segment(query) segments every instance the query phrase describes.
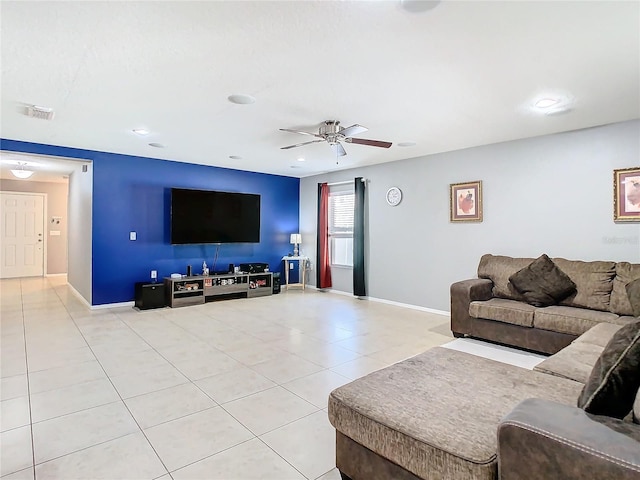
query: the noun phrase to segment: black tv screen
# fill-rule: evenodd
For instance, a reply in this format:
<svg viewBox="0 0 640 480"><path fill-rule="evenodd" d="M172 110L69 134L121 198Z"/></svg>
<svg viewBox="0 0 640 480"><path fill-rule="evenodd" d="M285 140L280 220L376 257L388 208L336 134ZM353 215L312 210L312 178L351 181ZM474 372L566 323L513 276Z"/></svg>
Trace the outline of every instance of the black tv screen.
<svg viewBox="0 0 640 480"><path fill-rule="evenodd" d="M260 239L260 195L252 194L172 188L171 193L171 244L238 243L258 243Z"/></svg>

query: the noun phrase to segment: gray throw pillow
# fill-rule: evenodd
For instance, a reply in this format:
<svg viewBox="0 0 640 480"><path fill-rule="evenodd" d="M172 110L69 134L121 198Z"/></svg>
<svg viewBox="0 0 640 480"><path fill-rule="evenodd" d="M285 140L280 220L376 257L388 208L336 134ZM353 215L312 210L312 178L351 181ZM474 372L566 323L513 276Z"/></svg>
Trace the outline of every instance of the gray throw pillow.
<svg viewBox="0 0 640 480"><path fill-rule="evenodd" d="M632 410L637 391L640 387L640 319L629 323L617 331L608 343L596 362L588 379L578 399L577 406L592 414L609 416L622 419Z"/></svg>
<svg viewBox="0 0 640 480"><path fill-rule="evenodd" d="M547 306L556 304L563 300L576 291L576 285L545 253L525 267L509 277L509 280L514 287L525 299L529 303L535 306Z"/></svg>
<svg viewBox="0 0 640 480"><path fill-rule="evenodd" d="M633 315L640 318L640 277L628 283L625 288L627 293L628 299L632 309Z"/></svg>

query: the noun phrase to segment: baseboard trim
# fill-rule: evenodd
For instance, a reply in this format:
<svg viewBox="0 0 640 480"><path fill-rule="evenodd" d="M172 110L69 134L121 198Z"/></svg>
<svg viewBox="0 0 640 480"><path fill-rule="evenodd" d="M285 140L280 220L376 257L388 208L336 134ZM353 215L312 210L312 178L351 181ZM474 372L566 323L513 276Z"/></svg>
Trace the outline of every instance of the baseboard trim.
<svg viewBox="0 0 640 480"><path fill-rule="evenodd" d="M123 302L106 304L96 305L92 305L90 308L93 310L107 309L111 308L126 307L132 307L136 304L135 303L134 301L130 301L126 302Z"/></svg>
<svg viewBox="0 0 640 480"><path fill-rule="evenodd" d="M67 276L67 273L58 273L54 274L45 274L45 277L60 277Z"/></svg>
<svg viewBox="0 0 640 480"><path fill-rule="evenodd" d="M73 285L68 282L67 281L67 285L70 290L83 304L89 308L92 308L91 304L88 301L84 296L77 291Z"/></svg>
<svg viewBox="0 0 640 480"><path fill-rule="evenodd" d="M331 293L350 297L362 300L366 300L411 309L444 316L450 316L450 312L411 304L403 303L385 299L367 296L355 296L350 292L331 289L318 289L314 286L307 286L307 288L314 289L321 292Z"/></svg>
<svg viewBox="0 0 640 480"><path fill-rule="evenodd" d="M426 307L398 302L374 297L365 297L369 300L372 301L406 308L410 309L417 310L444 316L450 316L450 312Z"/></svg>

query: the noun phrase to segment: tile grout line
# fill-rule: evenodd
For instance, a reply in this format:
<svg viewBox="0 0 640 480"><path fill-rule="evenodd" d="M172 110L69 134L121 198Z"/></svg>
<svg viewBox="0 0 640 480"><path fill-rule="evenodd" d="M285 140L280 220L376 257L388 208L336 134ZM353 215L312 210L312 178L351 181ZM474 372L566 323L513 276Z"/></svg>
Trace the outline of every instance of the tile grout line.
<svg viewBox="0 0 640 480"><path fill-rule="evenodd" d="M148 438L146 434L139 424L137 420L132 413L116 387L100 361L100 360L96 355L93 349L87 340L84 334L77 324L76 320L67 309L66 304L62 302L70 317L85 342L107 378L112 387L120 399L123 405L142 434L160 462L167 473L169 473L169 470L161 458L153 445ZM123 435L107 441L92 445L85 448L90 448L94 446L98 445L127 436L128 435ZM118 320L123 323L127 324L121 320L118 315ZM142 340L148 344L143 338ZM127 325L128 329L130 327ZM134 333L138 333L134 331ZM80 451L85 449L81 449Z"/></svg>
<svg viewBox="0 0 640 480"><path fill-rule="evenodd" d="M21 304L22 318L23 334L24 342L25 362L27 389L29 412L29 424L31 440L32 460L32 469L33 479L36 480L35 465L36 467L35 458L35 447L33 427L33 421L31 401L31 394L29 376L28 350L27 347L27 337L26 326L24 316L24 306L23 283L22 278L20 281L20 290Z"/></svg>

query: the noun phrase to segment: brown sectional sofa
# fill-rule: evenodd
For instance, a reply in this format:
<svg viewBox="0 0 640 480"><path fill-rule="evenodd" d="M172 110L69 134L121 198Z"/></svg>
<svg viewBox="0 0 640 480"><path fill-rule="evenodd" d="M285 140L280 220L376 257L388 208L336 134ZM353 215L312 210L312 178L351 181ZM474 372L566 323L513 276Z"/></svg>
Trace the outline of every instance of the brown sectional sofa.
<svg viewBox="0 0 640 480"><path fill-rule="evenodd" d="M357 480L557 480L640 480L640 425L628 418L624 420L588 414L575 406L584 382L600 353L619 326L603 323L590 329L572 344L544 361L533 371L493 361L461 352L439 347L363 377L333 391L329 398L329 420L336 429L336 464L343 478ZM637 394L634 409L635 419L640 418L640 394Z"/></svg>
<svg viewBox="0 0 640 480"><path fill-rule="evenodd" d="M640 265L626 262L595 261L589 262L556 258L552 260L576 284L576 292L557 305L538 307L528 304L509 282L509 277L531 263L534 258L516 258L486 254L481 258L478 268L478 278L456 282L451 287L451 330L456 337L468 336L550 354L556 353L592 327L600 323L623 325L633 320L633 312L625 288L628 283L640 277Z"/></svg>
<svg viewBox="0 0 640 480"><path fill-rule="evenodd" d="M576 284L576 292L557 305L538 307L527 304L510 285L509 277L535 260L486 255L479 261L478 278L455 283L451 288L451 327L456 336L466 335L552 354L532 371L445 348L438 347L368 375L335 390L329 396L329 419L336 430L336 464L344 479L363 480L584 480L640 480L640 390L636 395L633 412L624 419L589 414L575 405L593 370L601 373L599 358L609 341L623 325L629 324L626 330L637 331L639 327L626 293L626 285L640 276L640 266L622 262L588 262L554 259L554 263Z"/></svg>

